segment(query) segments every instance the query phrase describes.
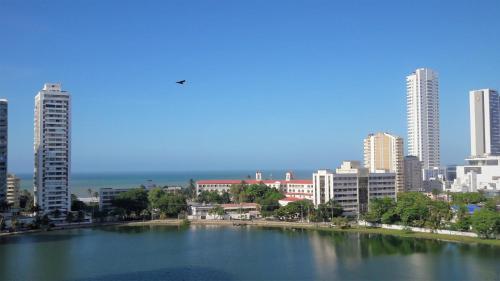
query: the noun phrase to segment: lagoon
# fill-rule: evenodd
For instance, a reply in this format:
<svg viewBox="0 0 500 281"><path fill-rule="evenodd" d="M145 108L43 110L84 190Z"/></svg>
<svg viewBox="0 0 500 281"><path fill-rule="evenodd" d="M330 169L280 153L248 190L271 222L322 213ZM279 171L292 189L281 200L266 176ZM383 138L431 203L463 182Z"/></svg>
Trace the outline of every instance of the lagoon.
<svg viewBox="0 0 500 281"><path fill-rule="evenodd" d="M5 237L0 237L0 280L302 280L500 280L500 247L485 245L465 244L424 239L407 238L385 235L273 228L196 225L185 227L155 225L151 226L117 226L87 229L75 229Z"/></svg>

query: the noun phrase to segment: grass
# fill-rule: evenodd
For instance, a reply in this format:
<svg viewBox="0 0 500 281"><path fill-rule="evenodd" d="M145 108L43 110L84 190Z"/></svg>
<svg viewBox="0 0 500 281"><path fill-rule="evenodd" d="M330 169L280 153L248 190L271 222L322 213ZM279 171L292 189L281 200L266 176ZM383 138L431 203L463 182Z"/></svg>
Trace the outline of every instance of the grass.
<svg viewBox="0 0 500 281"><path fill-rule="evenodd" d="M474 243L485 244L495 246L500 246L500 240L490 239L484 239L473 237L450 235L433 233L413 232L406 232L403 230L397 230L377 228L359 227L355 227L346 229L332 228L315 228L320 230L359 233L373 234L390 235L408 238L434 239L439 240L466 243Z"/></svg>

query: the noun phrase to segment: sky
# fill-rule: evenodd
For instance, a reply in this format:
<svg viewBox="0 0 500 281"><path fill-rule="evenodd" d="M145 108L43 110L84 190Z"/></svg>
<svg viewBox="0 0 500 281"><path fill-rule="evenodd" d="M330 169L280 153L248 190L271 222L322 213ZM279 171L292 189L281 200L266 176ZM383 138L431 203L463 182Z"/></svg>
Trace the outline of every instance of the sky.
<svg viewBox="0 0 500 281"><path fill-rule="evenodd" d="M369 133L383 131L406 137L406 98L405 77L417 68L428 67L438 71L440 79L441 148L442 164L462 163L469 152L469 124L468 91L480 88L500 88L500 1L330 1L274 0L239 1L233 0L110 1L94 0L56 1L24 1L0 0L0 96L9 99L9 171L18 173L31 172L33 168L33 119L34 97L46 82L60 82L72 96L72 172L119 171L154 171L252 169L304 169L335 168L345 159L362 160L363 139ZM181 87L174 82L182 79L189 81Z"/></svg>

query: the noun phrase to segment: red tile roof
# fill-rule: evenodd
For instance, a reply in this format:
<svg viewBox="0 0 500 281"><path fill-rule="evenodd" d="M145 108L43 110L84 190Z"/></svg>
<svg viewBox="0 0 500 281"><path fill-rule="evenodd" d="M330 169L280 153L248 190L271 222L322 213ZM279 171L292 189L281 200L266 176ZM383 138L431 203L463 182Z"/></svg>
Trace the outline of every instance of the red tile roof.
<svg viewBox="0 0 500 281"><path fill-rule="evenodd" d="M300 179L288 181L282 180L264 180L260 181L254 180L238 180L226 179L224 180L203 180L197 181L197 184L239 184L243 181L248 184L256 184L260 183L269 184L288 184L286 183L295 184L312 184L312 180L300 180Z"/></svg>

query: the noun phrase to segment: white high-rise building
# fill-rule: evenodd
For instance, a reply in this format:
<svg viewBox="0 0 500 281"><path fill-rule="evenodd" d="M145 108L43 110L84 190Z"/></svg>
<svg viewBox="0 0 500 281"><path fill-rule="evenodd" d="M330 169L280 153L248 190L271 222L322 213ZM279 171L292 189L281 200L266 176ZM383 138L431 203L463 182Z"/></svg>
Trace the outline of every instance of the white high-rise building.
<svg viewBox="0 0 500 281"><path fill-rule="evenodd" d="M488 89L470 91L470 119L471 141L471 156L473 157L491 155L500 155L500 101L497 91Z"/></svg>
<svg viewBox="0 0 500 281"><path fill-rule="evenodd" d="M440 140L439 107L439 86L437 73L430 69L424 68L420 68L406 77L407 91L407 115L408 137L408 154L418 157L422 164L423 169L429 169L440 166Z"/></svg>
<svg viewBox="0 0 500 281"><path fill-rule="evenodd" d="M482 90L474 90L469 92L470 112L471 152L471 157L467 159L465 165L456 167L456 178L450 187L450 191L457 192L478 192L476 191L490 192L497 195L500 193L500 102L498 92L490 89L484 89Z"/></svg>
<svg viewBox="0 0 500 281"><path fill-rule="evenodd" d="M35 157L34 174L34 195L35 204L38 205L43 213L50 214L57 210L63 215L71 209L70 173L71 167L71 99L69 93L61 90L61 84L56 84L46 83L43 88L35 98L34 135L34 153Z"/></svg>

